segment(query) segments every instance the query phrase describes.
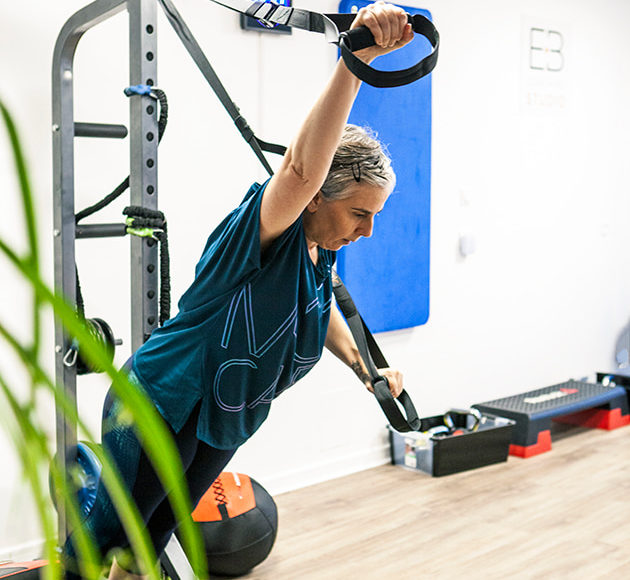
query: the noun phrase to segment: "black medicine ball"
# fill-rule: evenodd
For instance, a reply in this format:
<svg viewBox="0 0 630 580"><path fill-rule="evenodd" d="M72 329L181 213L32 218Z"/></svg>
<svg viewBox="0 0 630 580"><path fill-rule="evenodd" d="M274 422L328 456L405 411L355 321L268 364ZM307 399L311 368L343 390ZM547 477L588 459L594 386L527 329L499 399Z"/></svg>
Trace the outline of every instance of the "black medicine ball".
<svg viewBox="0 0 630 580"><path fill-rule="evenodd" d="M205 546L209 572L213 574L228 576L237 576L244 575L268 556L274 544L277 532L277 507L271 495L257 482L246 475L227 472L223 472L203 496L192 514L193 519L200 527Z"/></svg>

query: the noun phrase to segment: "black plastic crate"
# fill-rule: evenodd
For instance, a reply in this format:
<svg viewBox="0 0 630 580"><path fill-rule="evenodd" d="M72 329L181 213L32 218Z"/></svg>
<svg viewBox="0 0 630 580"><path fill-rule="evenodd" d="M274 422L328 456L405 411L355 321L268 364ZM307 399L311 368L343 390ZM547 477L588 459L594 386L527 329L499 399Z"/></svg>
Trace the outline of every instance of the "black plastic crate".
<svg viewBox="0 0 630 580"><path fill-rule="evenodd" d="M455 434L436 434L416 432L400 433L389 427L391 456L392 463L425 472L433 476L444 476L488 465L507 461L513 426L515 422L511 419L483 414L476 430L458 429ZM432 424L444 424L443 415L426 418Z"/></svg>

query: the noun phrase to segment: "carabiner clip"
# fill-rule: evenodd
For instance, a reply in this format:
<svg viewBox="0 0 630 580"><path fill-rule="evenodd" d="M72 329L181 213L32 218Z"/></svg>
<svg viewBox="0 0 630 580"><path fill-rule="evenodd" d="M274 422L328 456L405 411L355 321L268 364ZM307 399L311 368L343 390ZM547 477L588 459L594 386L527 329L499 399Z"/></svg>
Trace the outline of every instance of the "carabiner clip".
<svg viewBox="0 0 630 580"><path fill-rule="evenodd" d="M78 354L78 343L76 339L74 339L70 347L67 352L64 356L63 360L63 364L67 367L71 367L75 366L77 360Z"/></svg>

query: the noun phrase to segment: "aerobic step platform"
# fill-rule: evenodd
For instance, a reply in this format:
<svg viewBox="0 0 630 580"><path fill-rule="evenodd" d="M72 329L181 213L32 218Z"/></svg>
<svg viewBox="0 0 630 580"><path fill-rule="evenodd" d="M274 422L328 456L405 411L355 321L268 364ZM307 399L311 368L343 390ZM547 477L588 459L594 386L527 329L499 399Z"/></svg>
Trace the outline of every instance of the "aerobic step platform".
<svg viewBox="0 0 630 580"><path fill-rule="evenodd" d="M509 454L516 456L526 458L551 450L551 420L563 423L610 430L630 424L630 415L626 390L622 387L606 387L602 385L571 380L567 382L504 398L473 405L482 412L515 420Z"/></svg>

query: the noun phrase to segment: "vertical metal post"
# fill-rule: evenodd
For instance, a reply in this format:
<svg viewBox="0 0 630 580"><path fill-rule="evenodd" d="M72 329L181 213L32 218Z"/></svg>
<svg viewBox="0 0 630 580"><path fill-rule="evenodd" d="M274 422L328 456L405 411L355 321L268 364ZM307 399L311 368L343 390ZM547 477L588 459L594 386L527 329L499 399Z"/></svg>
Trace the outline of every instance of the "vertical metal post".
<svg viewBox="0 0 630 580"><path fill-rule="evenodd" d="M57 39L54 51L52 70L53 170L53 203L55 286L56 293L62 296L73 305L76 301L75 239L76 235L74 199L74 162L73 69L74 57L79 40L86 31L103 21L124 10L127 0L97 0L76 13L66 22ZM70 339L60 320L55 316L55 361L56 383L64 388L64 393L76 410L76 367L64 365L63 359L70 344ZM62 408L57 405L56 414L57 455L62 470L67 473L67 467L75 459L77 435L75 425L68 422ZM57 504L59 541L63 543L68 531L65 505L61 501Z"/></svg>
<svg viewBox="0 0 630 580"><path fill-rule="evenodd" d="M130 98L130 145L131 149L130 186L131 204L157 210L157 162L158 128L157 122L158 102L151 97L135 95ZM131 242L131 330L132 352L136 351L146 340L158 323L158 277L159 267L156 240L132 237ZM130 44L130 85L144 84L157 85L157 8L155 0L128 0Z"/></svg>
<svg viewBox="0 0 630 580"><path fill-rule="evenodd" d="M73 108L73 56L80 34L67 36L65 45L60 47L58 42L54 57L53 78L53 181L54 266L56 293L61 295L73 304L76 300L74 192L74 131ZM64 366L63 359L69 344L69 338L61 321L55 317L55 368L57 385L63 385L65 394L71 404L76 408L76 367ZM58 460L63 468L72 460L77 438L75 425L68 423L63 413L57 406L56 428ZM57 502L59 540L66 536L66 511L64 502Z"/></svg>

